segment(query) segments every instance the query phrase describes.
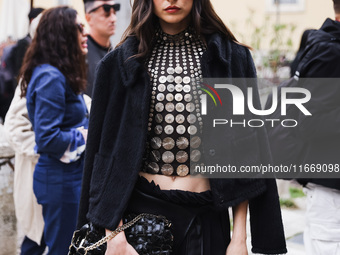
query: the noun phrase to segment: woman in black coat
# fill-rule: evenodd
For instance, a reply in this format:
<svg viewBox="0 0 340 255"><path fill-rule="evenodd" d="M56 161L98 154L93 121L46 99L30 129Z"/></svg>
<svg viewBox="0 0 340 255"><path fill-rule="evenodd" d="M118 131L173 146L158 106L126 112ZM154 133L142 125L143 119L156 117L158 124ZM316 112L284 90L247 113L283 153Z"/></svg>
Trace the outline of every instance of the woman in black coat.
<svg viewBox="0 0 340 255"><path fill-rule="evenodd" d="M117 48L102 60L97 71L91 114L78 227L89 221L106 229L107 235L132 214L148 213L164 216L172 222L173 249L149 241L146 235L127 230L109 241L106 254L159 254L154 252L181 254L247 254L246 241L246 216L249 203L252 231L253 252L267 254L284 254L286 250L275 180L210 179L190 176L190 169L203 157L209 161L221 155L234 164L266 164L271 162L265 128L242 128L228 129L228 140L225 147L231 154L212 148L205 150L200 139L203 128L203 121L199 102L201 93L199 82L205 77L246 78L257 77L249 49L240 44L214 11L209 0L134 0L132 19L124 38ZM233 237L230 238L228 207L233 207ZM251 83L255 91L255 105L259 106L256 84ZM240 90L247 92L247 84L241 81Z"/></svg>

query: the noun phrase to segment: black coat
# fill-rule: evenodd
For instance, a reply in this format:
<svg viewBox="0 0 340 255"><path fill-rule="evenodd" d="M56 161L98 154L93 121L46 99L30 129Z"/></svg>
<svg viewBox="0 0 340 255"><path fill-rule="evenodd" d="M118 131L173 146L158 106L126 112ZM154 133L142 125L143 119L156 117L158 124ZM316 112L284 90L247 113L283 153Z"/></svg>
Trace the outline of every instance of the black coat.
<svg viewBox="0 0 340 255"><path fill-rule="evenodd" d="M305 116L300 113L299 124L299 134L305 143L305 147L302 162L309 164L340 164L340 92L339 79L330 79L326 82L319 79L309 79L305 82L298 85L304 87L311 92L311 100L304 105L312 114L312 116ZM300 67L300 78L340 78L340 22L334 21L330 19L326 20L320 29L309 33L307 45L314 45L304 58ZM299 179L300 184L312 182L323 186L340 190L340 178L338 179Z"/></svg>
<svg viewBox="0 0 340 255"><path fill-rule="evenodd" d="M141 59L129 58L137 53L138 40L131 36L125 43L105 57L99 65L97 72L90 119L89 132L86 151L81 201L78 228L88 221L109 229L115 229L119 222L127 205L142 165L142 158L145 149L150 99L150 79ZM276 185L274 180L211 179L210 179L210 183L215 205L224 209L236 205L245 200L250 200L251 220L254 252L269 254L280 254L286 252L284 237ZM255 77L256 73L249 50L216 34L207 37L207 50L201 58L203 77ZM239 133L233 134L230 151L237 150L237 144L249 144L246 154L234 156L240 161L250 158L249 164L253 161L266 163L270 162L270 154L265 129L261 128L256 130L246 129ZM259 105L258 94L255 104Z"/></svg>

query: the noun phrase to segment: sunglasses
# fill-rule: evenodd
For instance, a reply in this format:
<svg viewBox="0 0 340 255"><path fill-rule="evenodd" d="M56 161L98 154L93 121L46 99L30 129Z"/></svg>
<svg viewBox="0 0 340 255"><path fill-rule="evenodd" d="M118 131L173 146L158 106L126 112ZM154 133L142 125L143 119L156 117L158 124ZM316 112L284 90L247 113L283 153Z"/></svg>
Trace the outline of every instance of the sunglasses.
<svg viewBox="0 0 340 255"><path fill-rule="evenodd" d="M76 26L77 24L78 31L82 34L84 34L85 26L83 23L77 23Z"/></svg>
<svg viewBox="0 0 340 255"><path fill-rule="evenodd" d="M100 8L103 7L104 11L105 11L106 15L109 15L111 11L112 8L114 11L114 13L120 10L120 4L115 4L111 5L107 4L105 4L100 6L99 6L89 11L89 13L91 13L96 11Z"/></svg>

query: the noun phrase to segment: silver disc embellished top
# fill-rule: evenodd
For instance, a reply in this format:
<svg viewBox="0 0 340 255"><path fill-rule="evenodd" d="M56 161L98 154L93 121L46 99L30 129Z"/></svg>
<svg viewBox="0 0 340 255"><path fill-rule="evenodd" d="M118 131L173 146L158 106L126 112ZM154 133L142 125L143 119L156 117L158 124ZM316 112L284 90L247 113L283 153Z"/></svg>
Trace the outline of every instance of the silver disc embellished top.
<svg viewBox="0 0 340 255"><path fill-rule="evenodd" d="M200 37L195 34L191 28L189 28L176 35L169 35L160 30L157 33L156 43L149 58L146 63L151 79L152 91L148 126L148 139L143 171L154 174L185 176L189 174L190 165L200 160L201 154L200 148L201 143L200 134L202 127L202 120L200 114L200 102L199 97L202 92L197 86L202 79L202 74L200 61L202 55L206 48Z"/></svg>

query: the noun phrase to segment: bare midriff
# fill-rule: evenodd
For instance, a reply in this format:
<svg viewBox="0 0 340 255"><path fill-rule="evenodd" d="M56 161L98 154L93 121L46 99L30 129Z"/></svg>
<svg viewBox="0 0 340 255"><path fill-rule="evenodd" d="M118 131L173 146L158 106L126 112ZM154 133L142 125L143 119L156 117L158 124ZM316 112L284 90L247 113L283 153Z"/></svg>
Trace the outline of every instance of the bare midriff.
<svg viewBox="0 0 340 255"><path fill-rule="evenodd" d="M210 186L209 179L197 176L194 177L190 175L184 176L186 177L174 176L168 176L156 174L152 174L143 172L140 172L139 175L142 176L148 180L149 182L154 181L155 184L159 186L161 190L180 190L194 192L198 192L196 193L203 192L209 190L210 190Z"/></svg>

